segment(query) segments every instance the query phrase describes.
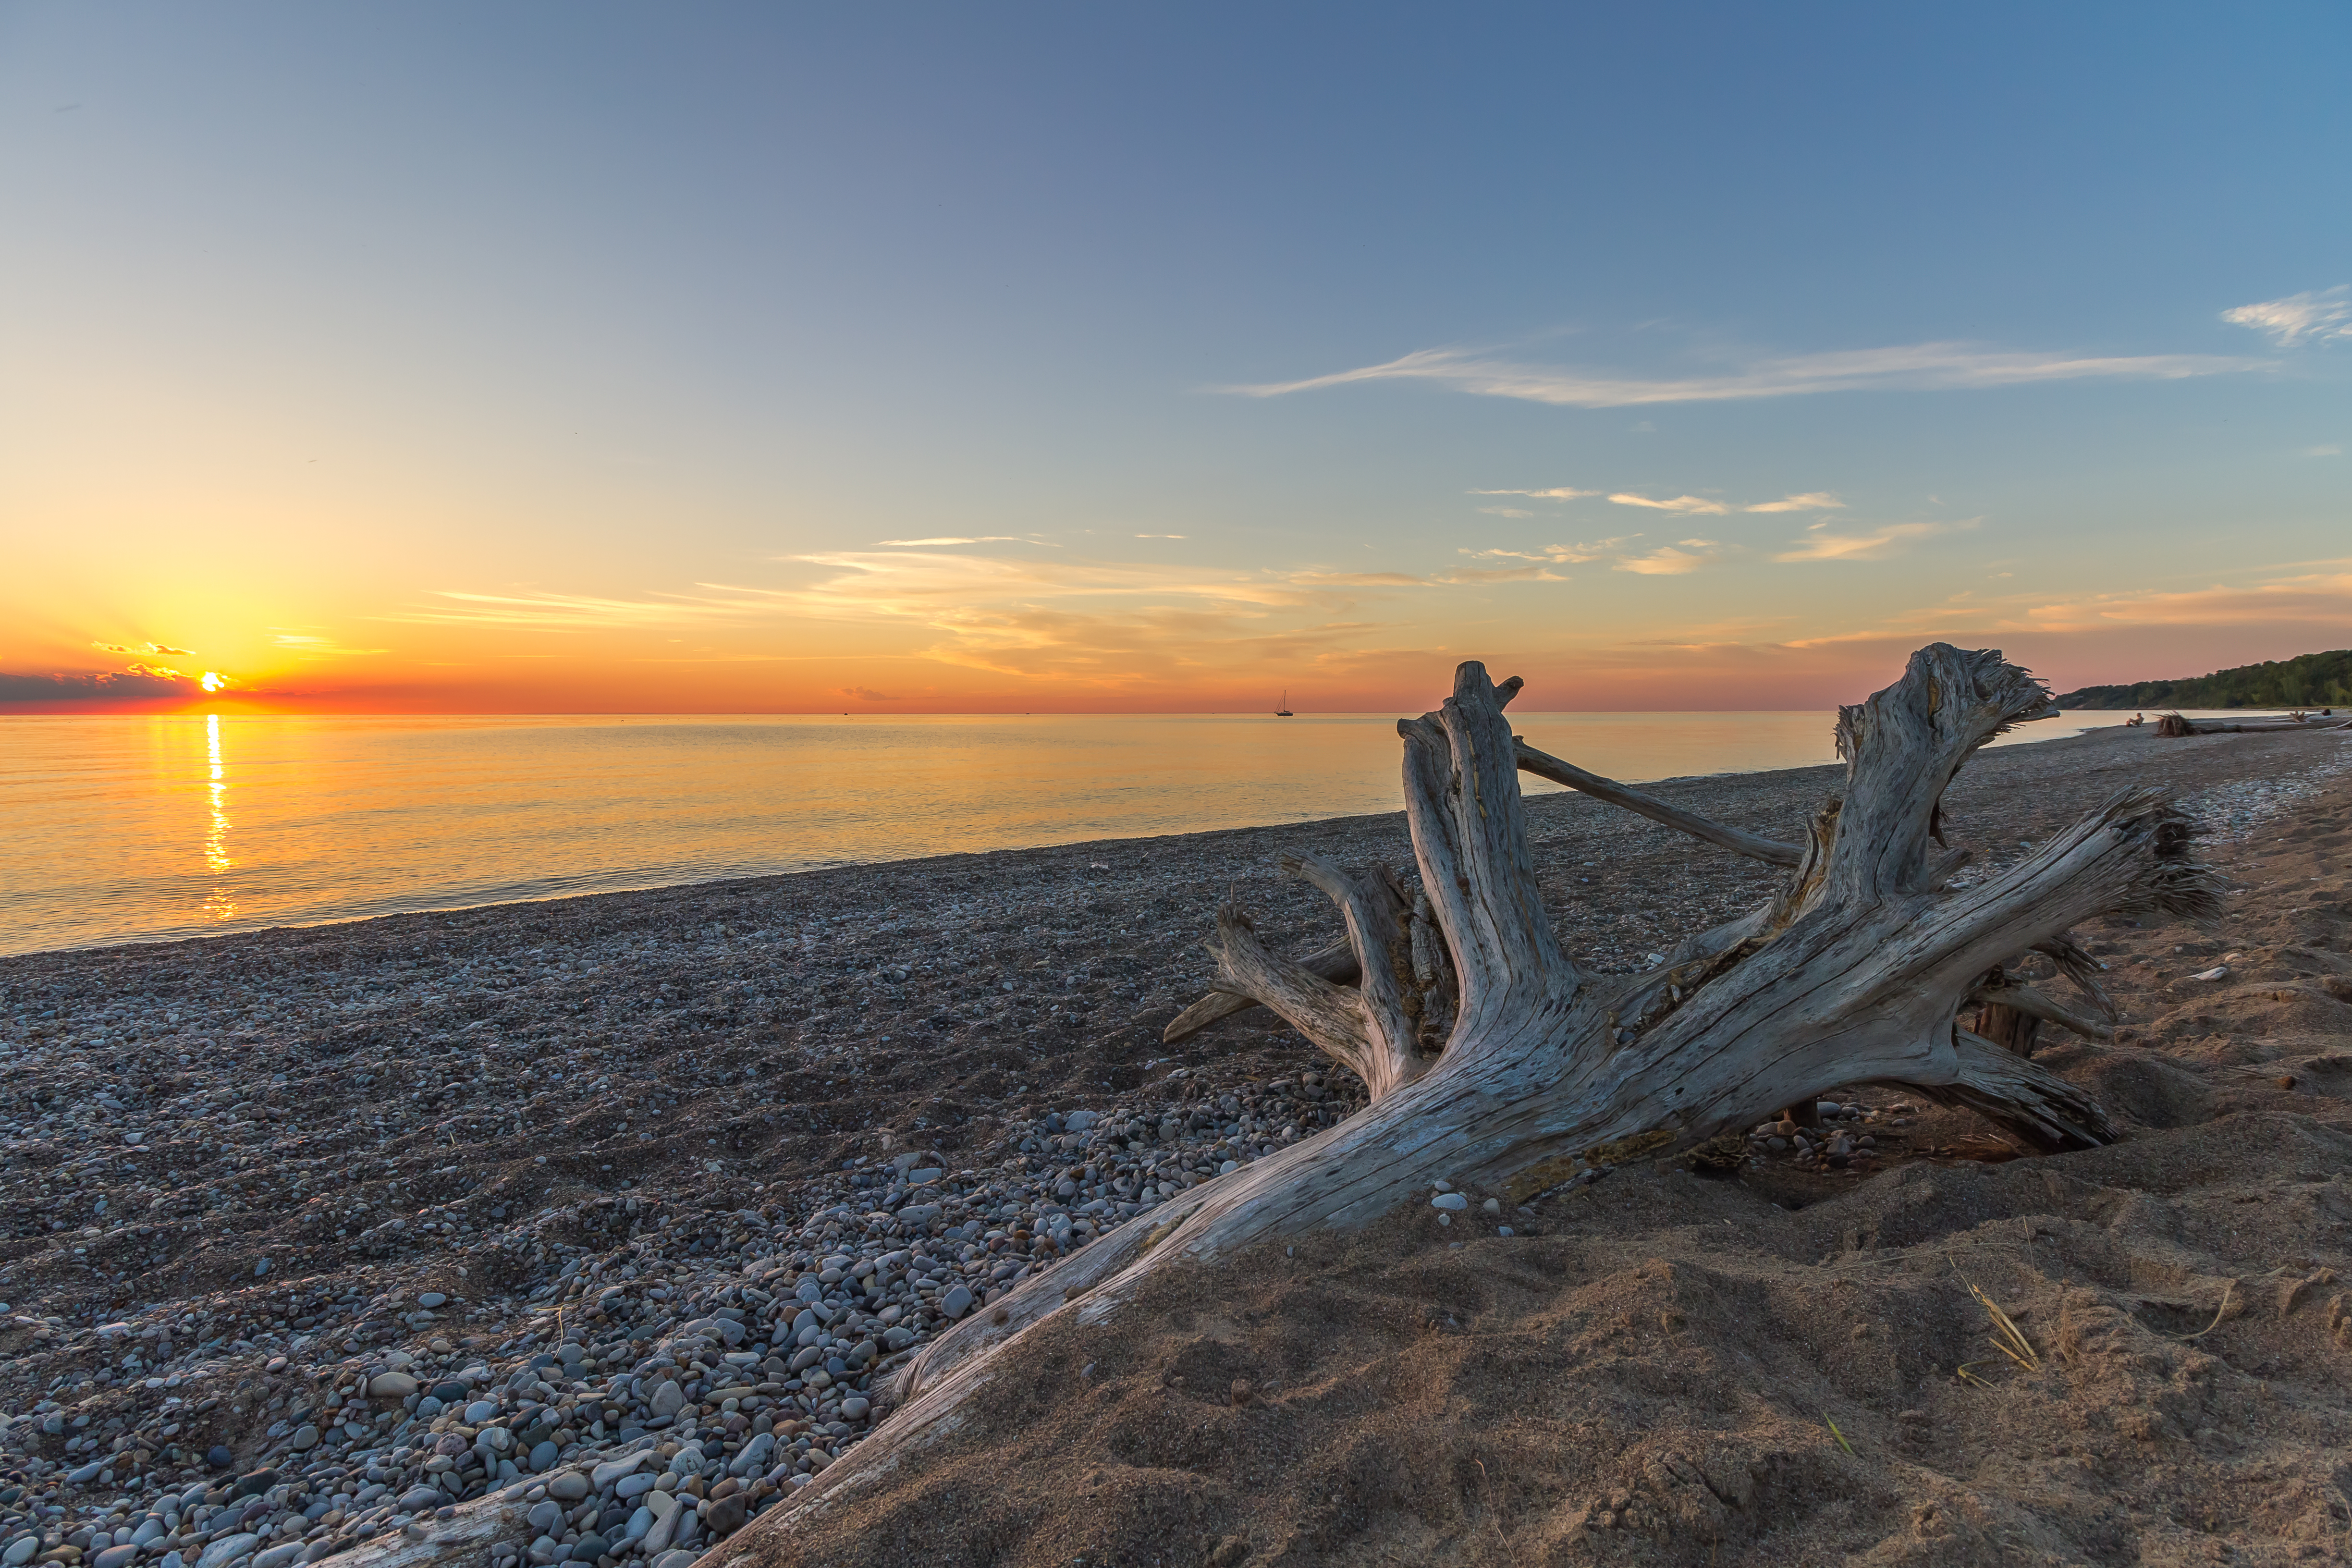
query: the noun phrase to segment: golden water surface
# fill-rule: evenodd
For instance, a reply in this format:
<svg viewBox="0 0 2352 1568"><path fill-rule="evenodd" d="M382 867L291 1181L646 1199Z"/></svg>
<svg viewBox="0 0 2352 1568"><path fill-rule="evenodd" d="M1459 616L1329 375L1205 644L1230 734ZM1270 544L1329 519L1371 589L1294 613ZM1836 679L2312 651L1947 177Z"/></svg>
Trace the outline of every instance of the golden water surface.
<svg viewBox="0 0 2352 1568"><path fill-rule="evenodd" d="M968 851L1176 833L1398 809L1399 749L1394 715L587 717L299 717L197 713L165 716L0 718L0 805L11 850L0 862L0 952L169 938ZM1828 763L1832 716L1817 712L1739 713L1513 714L1532 744L1626 781ZM2026 740L2075 732L2061 720L2019 732Z"/></svg>

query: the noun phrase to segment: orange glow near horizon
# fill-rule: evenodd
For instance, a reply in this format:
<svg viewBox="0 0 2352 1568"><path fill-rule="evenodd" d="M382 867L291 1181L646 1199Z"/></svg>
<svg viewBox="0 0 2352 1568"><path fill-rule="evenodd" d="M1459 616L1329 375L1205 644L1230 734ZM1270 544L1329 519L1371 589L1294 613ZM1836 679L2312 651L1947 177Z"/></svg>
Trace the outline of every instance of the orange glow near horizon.
<svg viewBox="0 0 2352 1568"><path fill-rule="evenodd" d="M2189 594L2121 595L2068 604L2029 600L1864 615L1849 604L1823 636L1775 639L1768 624L1721 625L1670 640L1641 637L1644 616L1622 614L1563 637L1557 584L1333 584L1236 572L1111 595L1087 584L1042 607L974 586L908 603L859 599L845 610L838 580L680 613L657 601L509 595L452 612L422 598L340 623L312 616L299 633L239 630L216 615L142 616L158 628L205 621L204 644L236 657L196 676L148 657L107 664L72 657L76 646L131 646L117 627L78 626L49 639L65 677L111 685L0 704L5 712L927 712L1247 711L1271 708L1284 686L1301 712L1414 710L1444 690L1452 664L1471 657L1528 679L1530 707L1546 710L1794 710L1849 701L1886 682L1909 649L1930 639L2002 647L2063 690L2078 684L2177 676L2344 644L2352 574L2301 573ZM1006 565L974 555L957 569L978 577Z"/></svg>

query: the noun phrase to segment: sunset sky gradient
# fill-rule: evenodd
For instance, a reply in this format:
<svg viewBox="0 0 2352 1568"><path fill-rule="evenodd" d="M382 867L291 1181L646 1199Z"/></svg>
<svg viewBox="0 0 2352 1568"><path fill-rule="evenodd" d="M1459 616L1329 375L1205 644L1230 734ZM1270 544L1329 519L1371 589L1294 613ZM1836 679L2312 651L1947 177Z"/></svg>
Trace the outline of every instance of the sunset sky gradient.
<svg viewBox="0 0 2352 1568"><path fill-rule="evenodd" d="M339 711L1223 710L1421 709L1465 657L1527 676L1536 709L1819 708L1880 686L1923 640L2000 647L2059 685L2172 676L2352 643L2352 14L2337 4L2211 6L649 6L17 4L0 10L0 712L238 704Z"/></svg>

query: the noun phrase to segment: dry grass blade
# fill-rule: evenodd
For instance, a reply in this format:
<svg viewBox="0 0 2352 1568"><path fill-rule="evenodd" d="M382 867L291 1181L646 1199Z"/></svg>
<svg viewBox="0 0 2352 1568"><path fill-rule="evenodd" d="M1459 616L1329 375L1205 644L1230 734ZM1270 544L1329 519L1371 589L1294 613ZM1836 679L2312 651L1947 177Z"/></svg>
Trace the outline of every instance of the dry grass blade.
<svg viewBox="0 0 2352 1568"><path fill-rule="evenodd" d="M1984 1292L1971 1282L1969 1287L1972 1294L1986 1310L1995 1325L1995 1331L1989 1336L1997 1349L2023 1369L2030 1371L2040 1371L2040 1359L2038 1353L2011 1317Z"/></svg>
<svg viewBox="0 0 2352 1568"><path fill-rule="evenodd" d="M2226 1283L2224 1294L2212 1321L2205 1329L2190 1334L2173 1337L2182 1342L2193 1342L2211 1332L2221 1324L2232 1300L2236 1281L2233 1278Z"/></svg>
<svg viewBox="0 0 2352 1568"><path fill-rule="evenodd" d="M1975 1299L1987 1311L1995 1330L1988 1338L2003 1355L2025 1371L2037 1372L2042 1368L2039 1354L2011 1316L1985 1292L1958 1270L1955 1261L1954 1269ZM1969 1373L1968 1367L1982 1363L1971 1363L1958 1368L1957 1373L1964 1381L1983 1382Z"/></svg>
<svg viewBox="0 0 2352 1568"><path fill-rule="evenodd" d="M1832 1419L1824 1413L1822 1419L1842 1449L1851 1457L1854 1455L1854 1450Z"/></svg>
<svg viewBox="0 0 2352 1568"><path fill-rule="evenodd" d="M1969 1363L1960 1364L1955 1368L1955 1375L1957 1379L1967 1384L1988 1387L1991 1386L1989 1381L1973 1372L1973 1368L1982 1363Z"/></svg>

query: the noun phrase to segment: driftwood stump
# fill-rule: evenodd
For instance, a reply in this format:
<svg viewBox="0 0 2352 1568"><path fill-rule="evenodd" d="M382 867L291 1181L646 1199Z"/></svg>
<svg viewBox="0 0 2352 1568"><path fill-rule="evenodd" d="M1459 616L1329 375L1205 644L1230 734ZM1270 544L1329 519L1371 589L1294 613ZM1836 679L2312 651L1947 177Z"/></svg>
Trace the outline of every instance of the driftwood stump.
<svg viewBox="0 0 2352 1568"><path fill-rule="evenodd" d="M1519 686L1465 663L1441 710L1399 724L1417 882L1301 856L1285 865L1325 891L1345 917L1347 942L1296 961L1269 947L1244 910L1228 904L1216 918L1214 991L1169 1026L1171 1038L1262 1005L1365 1079L1372 1102L1351 1120L1151 1209L956 1328L901 1373L897 1412L795 1499L713 1550L712 1563L752 1554L802 1521L843 1505L960 1426L959 1408L1029 1326L1059 1312L1095 1321L1119 1314L1143 1279L1274 1238L1358 1226L1429 1193L1433 1178L1522 1200L1602 1164L1690 1146L1842 1086L1885 1082L1978 1110L2016 1142L2042 1152L2087 1148L2114 1136L2107 1116L2081 1089L1958 1022L1994 1014L2104 1036L2113 1013L2069 928L2100 913L2147 910L2203 921L2219 910L2215 879L2187 858L2188 827L2156 792L2126 790L2009 868L1962 887L1949 881L1969 855L1941 847L1939 801L1974 751L2014 723L2055 712L2043 686L1998 655L1937 645L1916 653L1899 682L1839 716L1835 731L1846 784L1789 844L1712 824L1528 749L1513 737L1503 710ZM1560 949L1539 898L1517 776L1521 768L1571 784L1722 847L1790 868L1786 882L1765 907L1680 942L1660 967L1632 975L1587 974ZM2080 1007L2060 1003L2019 976L2045 962L2083 993Z"/></svg>

